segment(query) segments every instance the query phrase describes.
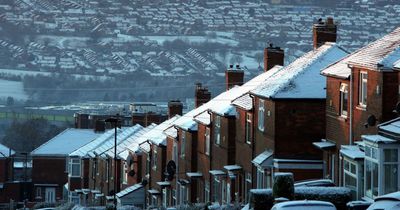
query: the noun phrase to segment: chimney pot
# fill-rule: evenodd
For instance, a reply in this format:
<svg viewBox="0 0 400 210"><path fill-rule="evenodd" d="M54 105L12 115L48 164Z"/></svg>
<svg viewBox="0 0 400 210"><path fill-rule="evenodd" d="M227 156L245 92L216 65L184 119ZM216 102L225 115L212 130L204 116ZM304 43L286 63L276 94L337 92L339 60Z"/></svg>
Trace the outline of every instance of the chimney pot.
<svg viewBox="0 0 400 210"><path fill-rule="evenodd" d="M240 69L240 65L238 63L236 66L236 69Z"/></svg>
<svg viewBox="0 0 400 210"><path fill-rule="evenodd" d="M233 66L235 65L231 64L229 66L230 69L233 69Z"/></svg>
<svg viewBox="0 0 400 210"><path fill-rule="evenodd" d="M337 34L337 27L332 17L328 17L325 23L322 20L322 18L319 19L317 24L313 24L313 45L314 49L318 48L326 42L336 42Z"/></svg>

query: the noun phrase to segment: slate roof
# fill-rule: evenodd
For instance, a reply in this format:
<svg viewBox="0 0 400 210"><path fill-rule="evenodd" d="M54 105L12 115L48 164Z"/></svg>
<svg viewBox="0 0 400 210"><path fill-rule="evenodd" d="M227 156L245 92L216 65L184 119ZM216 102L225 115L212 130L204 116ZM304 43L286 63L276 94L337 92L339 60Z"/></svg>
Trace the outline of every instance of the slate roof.
<svg viewBox="0 0 400 210"><path fill-rule="evenodd" d="M274 76L258 87L251 91L251 93L260 97L265 98L294 99L322 99L326 98L326 78L320 74L320 71L333 63L338 61L348 55L347 51L346 51L334 43L327 43L307 53L279 71Z"/></svg>
<svg viewBox="0 0 400 210"><path fill-rule="evenodd" d="M0 158L9 157L11 157L9 156L15 154L15 151L2 144L0 144Z"/></svg>
<svg viewBox="0 0 400 210"><path fill-rule="evenodd" d="M342 60L331 65L322 71L320 73L326 76L331 76L346 79L350 77L351 70L347 65L354 65L374 70L400 69L400 27L392 32L377 40L367 45L351 54Z"/></svg>
<svg viewBox="0 0 400 210"><path fill-rule="evenodd" d="M99 133L95 133L92 129L80 129L70 128L65 130L33 151L31 153L32 156L66 156L73 151L92 141L100 135Z"/></svg>

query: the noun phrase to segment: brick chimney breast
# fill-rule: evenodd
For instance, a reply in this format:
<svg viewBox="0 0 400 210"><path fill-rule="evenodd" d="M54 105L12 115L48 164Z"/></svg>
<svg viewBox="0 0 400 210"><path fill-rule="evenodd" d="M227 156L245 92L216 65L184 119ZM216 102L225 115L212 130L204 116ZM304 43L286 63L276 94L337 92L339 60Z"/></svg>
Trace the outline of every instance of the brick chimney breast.
<svg viewBox="0 0 400 210"><path fill-rule="evenodd" d="M326 42L336 42L337 36L337 26L332 17L328 17L326 21L325 22L321 19L317 20L319 21L313 25L313 48L315 49L319 47L325 43Z"/></svg>
<svg viewBox="0 0 400 210"><path fill-rule="evenodd" d="M284 50L279 47L274 47L272 43L268 46L268 47L264 49L264 72L268 71L276 65L284 66Z"/></svg>
<svg viewBox="0 0 400 210"><path fill-rule="evenodd" d="M183 109L183 103L181 101L177 100L172 100L168 102L168 118L171 118L175 116L176 115L181 115L182 117Z"/></svg>
<svg viewBox="0 0 400 210"><path fill-rule="evenodd" d="M242 85L244 82L244 72L240 67L240 65L236 65L236 67L237 68L233 69L233 65L230 65L228 69L225 72L226 86L226 90L228 90L236 85Z"/></svg>
<svg viewBox="0 0 400 210"><path fill-rule="evenodd" d="M202 84L200 83L196 83L195 96L195 106L196 108L200 106L205 103L206 103L211 100L211 94L207 88L202 86Z"/></svg>

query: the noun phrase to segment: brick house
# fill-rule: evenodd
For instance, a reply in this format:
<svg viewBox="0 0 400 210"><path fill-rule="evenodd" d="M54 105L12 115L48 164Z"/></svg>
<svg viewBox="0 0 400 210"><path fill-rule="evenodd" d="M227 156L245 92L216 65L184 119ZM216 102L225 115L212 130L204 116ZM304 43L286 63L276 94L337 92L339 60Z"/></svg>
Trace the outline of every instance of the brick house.
<svg viewBox="0 0 400 210"><path fill-rule="evenodd" d="M91 150L87 152L89 159L89 169L88 173L89 177L89 186L90 192L89 196L85 197L86 203L97 204L104 204L107 202L112 202L114 197L114 193L121 191L122 187L126 182L124 172L125 163L117 156L116 162L114 159L114 154L115 142L114 135L108 135L108 131L104 138L98 142L95 142L96 146ZM116 136L117 142L117 154L125 148L130 142L137 138L138 135L141 135L144 129L142 126L137 124L136 126L117 128L117 132ZM114 130L111 131L114 134ZM79 192L76 189L75 192Z"/></svg>
<svg viewBox="0 0 400 210"><path fill-rule="evenodd" d="M12 176L13 176L12 171L13 166L11 165L13 164L12 157L15 153L12 149L0 144L0 204L3 203L9 203L10 199L14 199L15 200L20 201L19 189L14 191L11 186L9 186L9 182L11 185L12 179L13 181Z"/></svg>
<svg viewBox="0 0 400 210"><path fill-rule="evenodd" d="M53 203L59 201L64 200L63 190L68 181L68 166L67 158L69 153L79 148L95 139L99 134L94 132L92 129L67 129L56 136L33 151L31 153L33 165L32 174L32 178L34 197L34 202L42 202Z"/></svg>
<svg viewBox="0 0 400 210"><path fill-rule="evenodd" d="M237 107L236 140L236 150L241 152L236 153L237 164L243 168L239 178L243 199L247 198L247 191L251 188L260 188L271 187L271 177L274 172L290 171L294 173L295 180L301 180L319 177L322 171L321 153L312 146L312 142L325 135L324 129L325 125L325 79L319 75L319 71L330 64L335 62L346 56L347 52L333 43L325 43L325 44L305 54L284 68L276 67L270 70L272 76L267 81L232 102Z"/></svg>
<svg viewBox="0 0 400 210"><path fill-rule="evenodd" d="M348 186L343 169L343 157L338 153L343 145L353 145L362 139L362 135L369 134L376 134L378 130L375 124L384 122L392 119L398 116L392 111L396 109L399 98L399 84L398 61L400 58L399 50L400 42L400 27L392 32L360 49L338 62L323 70L321 74L327 77L326 120L327 124L326 129L326 136L322 141L313 143L324 152L323 158L325 165L324 176L332 179L338 184ZM346 158L346 164L350 163L357 165L357 160L353 160ZM354 198L360 198L365 195L358 193Z"/></svg>
<svg viewBox="0 0 400 210"><path fill-rule="evenodd" d="M146 160L146 164L143 164L142 170L142 177L147 177L147 183L146 187L148 195L147 196L147 204L150 206L162 206L166 207L170 205L171 183L169 179L167 179L166 169L167 159L167 137L165 133L164 135L164 130L170 127L176 120L180 118L179 114L175 116L156 126L144 135L139 137L146 140L139 146L142 156L142 160Z"/></svg>

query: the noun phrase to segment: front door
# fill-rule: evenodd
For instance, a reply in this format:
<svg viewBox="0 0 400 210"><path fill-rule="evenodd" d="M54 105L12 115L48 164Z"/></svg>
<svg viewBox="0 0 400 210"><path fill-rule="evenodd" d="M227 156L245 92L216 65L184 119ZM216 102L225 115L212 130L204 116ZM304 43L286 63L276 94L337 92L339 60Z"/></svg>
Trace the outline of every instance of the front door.
<svg viewBox="0 0 400 210"><path fill-rule="evenodd" d="M53 187L48 187L46 188L45 189L45 199L46 203L55 203L55 188Z"/></svg>

